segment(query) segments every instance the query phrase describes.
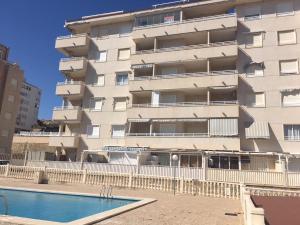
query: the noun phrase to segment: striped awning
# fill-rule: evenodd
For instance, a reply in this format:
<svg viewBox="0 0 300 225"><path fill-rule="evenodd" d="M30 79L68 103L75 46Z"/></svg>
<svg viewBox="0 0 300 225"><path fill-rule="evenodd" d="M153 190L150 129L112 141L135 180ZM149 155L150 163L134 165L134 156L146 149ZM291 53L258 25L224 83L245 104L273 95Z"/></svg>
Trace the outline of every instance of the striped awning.
<svg viewBox="0 0 300 225"><path fill-rule="evenodd" d="M134 122L141 123L145 123L150 121L150 119L136 118L138 119L128 119L128 122Z"/></svg>
<svg viewBox="0 0 300 225"><path fill-rule="evenodd" d="M246 133L246 139L270 139L269 125L268 122L253 122L250 126L250 127L245 129Z"/></svg>
<svg viewBox="0 0 300 225"><path fill-rule="evenodd" d="M198 118L187 118L185 119L153 119L152 122L206 122L207 120L208 119Z"/></svg>
<svg viewBox="0 0 300 225"><path fill-rule="evenodd" d="M131 68L134 69L139 69L152 68L153 66L153 64L134 64L136 65L132 65Z"/></svg>
<svg viewBox="0 0 300 225"><path fill-rule="evenodd" d="M139 152L144 151L148 148L138 147L134 147L118 146L104 146L103 150L109 152Z"/></svg>

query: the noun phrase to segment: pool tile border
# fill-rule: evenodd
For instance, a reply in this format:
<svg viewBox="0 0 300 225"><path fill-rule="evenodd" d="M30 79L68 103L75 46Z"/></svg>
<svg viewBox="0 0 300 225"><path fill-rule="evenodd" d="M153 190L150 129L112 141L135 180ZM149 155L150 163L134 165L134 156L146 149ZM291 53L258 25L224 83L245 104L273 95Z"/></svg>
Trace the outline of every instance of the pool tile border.
<svg viewBox="0 0 300 225"><path fill-rule="evenodd" d="M114 198L121 199L139 200L137 202L131 203L127 205L123 206L110 210L100 213L96 214L76 220L66 223L55 222L49 221L41 220L26 218L21 217L9 216L4 215L0 216L0 222L5 222L13 224L32 225L42 225L40 224L47 225L86 225L96 223L118 215L132 210L154 202L156 201L156 199L146 198L141 198L122 196L114 196ZM0 189L4 189L21 191L25 191L45 193L57 194L85 196L90 197L99 197L99 195L95 194L79 192L74 192L54 191L42 189L17 188L14 187L0 186Z"/></svg>

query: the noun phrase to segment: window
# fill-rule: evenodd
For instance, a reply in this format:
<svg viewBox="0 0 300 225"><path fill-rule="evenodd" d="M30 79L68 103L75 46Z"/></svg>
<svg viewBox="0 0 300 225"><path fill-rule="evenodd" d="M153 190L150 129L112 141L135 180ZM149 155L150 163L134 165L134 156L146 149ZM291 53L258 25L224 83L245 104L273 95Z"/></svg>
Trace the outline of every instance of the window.
<svg viewBox="0 0 300 225"><path fill-rule="evenodd" d="M102 111L103 103L104 102L103 98L93 98L95 99L91 99L90 104L90 109L92 109L94 111Z"/></svg>
<svg viewBox="0 0 300 225"><path fill-rule="evenodd" d="M300 90L298 89L299 90L295 90L285 91L281 93L282 97L282 105L285 106L300 106Z"/></svg>
<svg viewBox="0 0 300 225"><path fill-rule="evenodd" d="M127 107L127 100L124 96L124 98L122 97L120 98L115 98L114 101L114 111L125 111Z"/></svg>
<svg viewBox="0 0 300 225"><path fill-rule="evenodd" d="M127 85L128 83L128 74L126 73L119 73L121 74L117 74L116 77L116 85L122 86L123 85Z"/></svg>
<svg viewBox="0 0 300 225"><path fill-rule="evenodd" d="M263 36L262 32L258 32L260 33L251 33L247 34L246 41L246 48L258 47L262 47L263 45Z"/></svg>
<svg viewBox="0 0 300 225"><path fill-rule="evenodd" d="M112 125L112 137L117 138L126 136L125 135L125 125Z"/></svg>
<svg viewBox="0 0 300 225"><path fill-rule="evenodd" d="M294 9L293 2L281 2L276 5L276 15L279 16L293 15L294 13Z"/></svg>
<svg viewBox="0 0 300 225"><path fill-rule="evenodd" d="M9 133L8 130L2 130L1 132L1 136L4 137L8 137Z"/></svg>
<svg viewBox="0 0 300 225"><path fill-rule="evenodd" d="M12 103L14 103L15 97L13 95L9 95L8 97L8 101Z"/></svg>
<svg viewBox="0 0 300 225"><path fill-rule="evenodd" d="M130 48L125 48L127 49L119 49L118 52L118 60L126 60L130 58L131 51Z"/></svg>
<svg viewBox="0 0 300 225"><path fill-rule="evenodd" d="M210 156L208 162L208 164L209 168L213 168L230 169L239 169L239 165L238 161L239 161L238 157L234 156Z"/></svg>
<svg viewBox="0 0 300 225"><path fill-rule="evenodd" d="M284 138L285 140L296 141L300 141L300 125L284 125Z"/></svg>
<svg viewBox="0 0 300 225"><path fill-rule="evenodd" d="M265 105L265 93L263 92L255 92L257 93L252 93L248 95L248 105L254 107L264 107Z"/></svg>
<svg viewBox="0 0 300 225"><path fill-rule="evenodd" d="M94 85L99 86L104 86L105 84L105 76L103 75L96 75L96 77Z"/></svg>
<svg viewBox="0 0 300 225"><path fill-rule="evenodd" d="M297 42L296 39L296 34L295 30L287 30L285 31L278 31L278 43L279 45L294 44Z"/></svg>
<svg viewBox="0 0 300 225"><path fill-rule="evenodd" d="M5 113L5 115L4 116L6 120L11 120L12 116L12 114L10 113Z"/></svg>
<svg viewBox="0 0 300 225"><path fill-rule="evenodd" d="M174 11L176 12L171 12L159 14L152 15L140 17L136 18L135 26L144 26L156 24L168 23L172 23L180 20L180 11Z"/></svg>
<svg viewBox="0 0 300 225"><path fill-rule="evenodd" d="M4 59L4 55L2 50L0 50L0 59Z"/></svg>
<svg viewBox="0 0 300 225"><path fill-rule="evenodd" d="M107 51L99 51L98 53L97 51L96 61L99 62L106 62L107 58Z"/></svg>
<svg viewBox="0 0 300 225"><path fill-rule="evenodd" d="M100 136L100 126L98 125L88 125L87 128L87 135L88 137L92 137L96 138Z"/></svg>
<svg viewBox="0 0 300 225"><path fill-rule="evenodd" d="M245 9L245 11L244 20L246 21L260 19L261 17L261 7L259 6L251 6Z"/></svg>
<svg viewBox="0 0 300 225"><path fill-rule="evenodd" d="M280 66L280 73L283 74L297 74L299 73L298 60L296 59L292 60L282 60L279 62Z"/></svg>
<svg viewBox="0 0 300 225"><path fill-rule="evenodd" d="M17 87L18 81L16 79L12 78L11 80L11 84L13 87Z"/></svg>
<svg viewBox="0 0 300 225"><path fill-rule="evenodd" d="M125 24L127 25L122 25L119 29L119 37L124 37L129 36L129 35L132 31L132 25L130 24Z"/></svg>
<svg viewBox="0 0 300 225"><path fill-rule="evenodd" d="M246 71L246 75L249 77L257 77L264 76L264 71L263 64L261 63L254 63L247 66Z"/></svg>

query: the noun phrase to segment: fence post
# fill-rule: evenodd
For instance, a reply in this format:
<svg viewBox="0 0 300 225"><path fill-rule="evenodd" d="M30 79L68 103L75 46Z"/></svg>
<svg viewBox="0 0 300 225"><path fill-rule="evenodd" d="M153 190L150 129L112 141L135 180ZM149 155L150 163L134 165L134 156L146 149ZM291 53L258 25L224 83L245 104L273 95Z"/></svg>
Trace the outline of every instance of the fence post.
<svg viewBox="0 0 300 225"><path fill-rule="evenodd" d="M182 176L180 179L180 193L183 193L184 187L184 179Z"/></svg>
<svg viewBox="0 0 300 225"><path fill-rule="evenodd" d="M131 172L130 171L129 175L128 188L131 188L132 187L133 173Z"/></svg>
<svg viewBox="0 0 300 225"><path fill-rule="evenodd" d="M5 170L5 177L7 177L9 173L10 165L11 164L7 164Z"/></svg>
<svg viewBox="0 0 300 225"><path fill-rule="evenodd" d="M83 171L82 184L85 184L86 183L87 175L87 169L86 169L84 170Z"/></svg>

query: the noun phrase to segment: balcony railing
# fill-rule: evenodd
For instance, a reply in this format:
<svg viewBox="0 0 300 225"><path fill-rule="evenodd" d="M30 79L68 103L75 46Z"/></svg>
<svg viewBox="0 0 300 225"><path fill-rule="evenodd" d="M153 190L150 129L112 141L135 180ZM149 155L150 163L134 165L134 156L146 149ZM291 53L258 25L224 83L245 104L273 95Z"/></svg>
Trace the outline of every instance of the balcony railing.
<svg viewBox="0 0 300 225"><path fill-rule="evenodd" d="M134 27L134 30L144 29L157 27L173 25L179 24L190 23L205 21L219 19L230 17L235 17L236 15L236 13L231 13L227 14L223 14L211 16L202 17L190 19L179 21L175 21L166 23L154 24L142 26L138 26Z"/></svg>
<svg viewBox="0 0 300 225"><path fill-rule="evenodd" d="M63 62L67 62L76 61L85 60L85 57L71 57L69 58L61 58L61 60L59 61Z"/></svg>
<svg viewBox="0 0 300 225"><path fill-rule="evenodd" d="M197 49L213 47L219 47L223 46L236 45L237 43L237 41L236 40L232 40L233 41L218 42L206 44L191 45L174 47L167 48L163 48L147 50L136 51L133 55L149 54L156 53L164 52L177 51L184 50Z"/></svg>
<svg viewBox="0 0 300 225"><path fill-rule="evenodd" d="M66 81L62 82L58 82L57 85L57 86L70 85L81 85L84 83L81 81Z"/></svg>
<svg viewBox="0 0 300 225"><path fill-rule="evenodd" d="M74 34L62 36L57 37L57 40L68 39L79 37L84 37L88 35L84 33L82 34L78 34L72 35Z"/></svg>
<svg viewBox="0 0 300 225"><path fill-rule="evenodd" d="M35 137L46 137L53 136L57 136L60 134L57 132L21 132L14 135L19 136Z"/></svg>
<svg viewBox="0 0 300 225"><path fill-rule="evenodd" d="M221 105L234 105L238 104L238 101L236 100L231 100L229 101L210 101L209 104L206 100L206 102L183 102L169 103L165 103L153 104L149 103L141 104L133 104L132 103L131 108L148 108L167 107L192 107L205 106L214 105L212 106Z"/></svg>
<svg viewBox="0 0 300 225"><path fill-rule="evenodd" d="M205 138L210 136L209 135L208 133L127 133L126 136L143 137L201 137Z"/></svg>
<svg viewBox="0 0 300 225"><path fill-rule="evenodd" d="M82 108L79 106L57 106L59 107L54 107L53 111L54 110L56 111L71 110L78 110Z"/></svg>
<svg viewBox="0 0 300 225"><path fill-rule="evenodd" d="M159 75L151 76L153 75L145 76L136 76L130 81L148 80L168 79L181 78L198 77L209 76L228 75L233 75L238 74L238 71L236 70L222 70L224 71L219 71L203 72L187 73L173 74L163 75Z"/></svg>

